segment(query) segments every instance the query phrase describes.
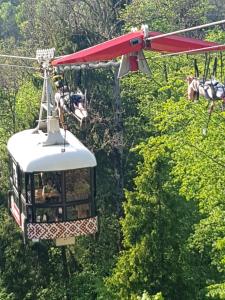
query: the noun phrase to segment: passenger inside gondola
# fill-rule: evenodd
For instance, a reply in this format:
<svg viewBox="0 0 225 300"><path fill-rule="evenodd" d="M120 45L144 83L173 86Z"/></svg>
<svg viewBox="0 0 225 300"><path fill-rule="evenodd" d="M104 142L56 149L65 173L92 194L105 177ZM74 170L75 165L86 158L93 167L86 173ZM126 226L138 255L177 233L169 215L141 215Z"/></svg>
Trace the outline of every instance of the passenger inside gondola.
<svg viewBox="0 0 225 300"><path fill-rule="evenodd" d="M61 222L66 219L66 220L71 221L88 218L91 216L91 209L92 205L90 199L91 199L92 191L91 185L92 179L90 168L81 168L83 169L67 170L63 176L61 172L40 172L34 174L35 208L35 214L36 222L41 223Z"/></svg>
<svg viewBox="0 0 225 300"><path fill-rule="evenodd" d="M42 197L44 198L44 202L46 200L52 199L50 198L58 198L59 196L59 192L56 187L54 183L53 183L51 179L47 179L49 180L43 185L42 192Z"/></svg>
<svg viewBox="0 0 225 300"><path fill-rule="evenodd" d="M59 222L63 220L63 212L62 207L56 207L58 208L51 207L47 207L49 208L36 208L36 222Z"/></svg>
<svg viewBox="0 0 225 300"><path fill-rule="evenodd" d="M54 174L48 173L39 173L34 175L35 193L35 199L36 203L42 203L46 202L57 203L61 201L61 190L59 174L55 173Z"/></svg>

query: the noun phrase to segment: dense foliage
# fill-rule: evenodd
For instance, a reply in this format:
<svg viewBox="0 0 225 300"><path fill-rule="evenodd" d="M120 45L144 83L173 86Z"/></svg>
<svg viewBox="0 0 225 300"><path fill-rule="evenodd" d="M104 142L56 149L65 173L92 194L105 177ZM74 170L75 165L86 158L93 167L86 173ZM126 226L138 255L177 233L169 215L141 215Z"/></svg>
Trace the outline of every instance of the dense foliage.
<svg viewBox="0 0 225 300"><path fill-rule="evenodd" d="M120 81L120 96L115 94L115 87L118 83L115 69L99 70L85 70L81 72L66 72L69 83L87 90L90 121L81 130L72 117L67 120L70 130L95 152L98 164L97 171L97 207L99 219L99 233L95 236L77 238L74 246L58 248L50 241L37 244L29 243L24 246L21 234L7 212L8 166L6 147L7 140L14 132L35 126L38 113L42 87L42 80L37 72L2 68L0 74L0 222L0 300L122 299L145 300L212 300L225 299L225 201L224 143L225 115L218 102L209 121L205 98L196 103L187 101L185 76L193 73L193 57L159 58L157 54L147 53L147 57L152 73L151 78L138 74L131 74ZM67 0L63 1L3 0L0 4L0 53L18 55L35 56L35 49L45 47L55 47L57 55L70 53L117 36L135 26L139 27L143 23L148 24L151 30L165 32L225 18L224 2L219 0L186 1L136 0L131 1L97 0ZM223 26L194 32L189 35L225 43ZM224 81L224 56L218 55L217 77ZM197 55L201 77L204 71L204 55ZM123 121L118 124L118 105L119 115ZM11 63L8 58L1 61Z"/></svg>

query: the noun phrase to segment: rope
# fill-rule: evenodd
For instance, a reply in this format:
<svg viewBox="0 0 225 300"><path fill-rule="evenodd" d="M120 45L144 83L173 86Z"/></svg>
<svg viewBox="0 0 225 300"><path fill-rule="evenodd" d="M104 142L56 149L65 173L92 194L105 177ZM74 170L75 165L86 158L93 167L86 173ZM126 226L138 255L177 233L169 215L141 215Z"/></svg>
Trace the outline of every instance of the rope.
<svg viewBox="0 0 225 300"><path fill-rule="evenodd" d="M165 63L163 65L163 72L164 70L163 74L165 75L165 79L168 84L168 76L167 67Z"/></svg>
<svg viewBox="0 0 225 300"><path fill-rule="evenodd" d="M194 62L195 76L197 78L199 78L199 71L197 63L197 59L195 57Z"/></svg>
<svg viewBox="0 0 225 300"><path fill-rule="evenodd" d="M205 57L204 68L203 81L203 85L205 83L206 79L206 72L208 60L208 53L205 53Z"/></svg>
<svg viewBox="0 0 225 300"><path fill-rule="evenodd" d="M210 107L208 119L206 125L205 129L204 127L203 130L203 135L207 135L208 129L208 128L210 121L213 110L213 105L214 105L213 103L212 107Z"/></svg>
<svg viewBox="0 0 225 300"><path fill-rule="evenodd" d="M204 82L205 82L208 76L210 63L212 58L210 54L208 55L206 55L205 69L204 72Z"/></svg>
<svg viewBox="0 0 225 300"><path fill-rule="evenodd" d="M224 53L220 52L220 73L221 79L220 77L221 82L223 82L224 84L223 71L223 54Z"/></svg>
<svg viewBox="0 0 225 300"><path fill-rule="evenodd" d="M215 157L211 156L203 150L202 150L196 146L186 141L186 145L187 145L194 148L199 152L201 153L206 157L216 164L219 165L219 166L224 168L225 166L225 162L222 161L217 159L218 158L213 158Z"/></svg>
<svg viewBox="0 0 225 300"><path fill-rule="evenodd" d="M212 76L216 77L217 73L217 69L218 59L219 58L215 57L214 62L212 74Z"/></svg>

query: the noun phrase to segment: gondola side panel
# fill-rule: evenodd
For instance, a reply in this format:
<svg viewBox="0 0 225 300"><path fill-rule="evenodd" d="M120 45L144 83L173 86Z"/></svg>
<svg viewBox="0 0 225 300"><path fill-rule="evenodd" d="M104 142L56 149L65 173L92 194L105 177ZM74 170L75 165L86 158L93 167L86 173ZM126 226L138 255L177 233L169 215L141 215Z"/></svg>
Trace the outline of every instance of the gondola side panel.
<svg viewBox="0 0 225 300"><path fill-rule="evenodd" d="M29 239L53 239L73 237L78 236L85 235L94 234L97 232L98 228L97 216L91 218L73 221L68 222L52 223L27 223L27 229L26 227L27 237Z"/></svg>

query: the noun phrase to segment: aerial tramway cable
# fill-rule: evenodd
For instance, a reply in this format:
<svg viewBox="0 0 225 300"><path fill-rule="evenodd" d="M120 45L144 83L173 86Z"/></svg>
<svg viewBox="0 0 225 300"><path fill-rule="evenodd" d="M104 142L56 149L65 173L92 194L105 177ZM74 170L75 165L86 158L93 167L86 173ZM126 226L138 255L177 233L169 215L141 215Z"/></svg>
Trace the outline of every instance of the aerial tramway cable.
<svg viewBox="0 0 225 300"><path fill-rule="evenodd" d="M193 54L191 53L195 54L198 53L200 54L209 50L212 50L217 51L221 49L219 48L225 47L225 44L223 44L219 45L206 47L195 49L188 50L177 52L169 53L156 56L154 57L157 58L168 57L172 56L176 56L184 54Z"/></svg>
<svg viewBox="0 0 225 300"><path fill-rule="evenodd" d="M11 55L6 55L0 54L0 57L10 58L23 59L29 60L33 60L37 61L37 59L32 57L19 56Z"/></svg>
<svg viewBox="0 0 225 300"><path fill-rule="evenodd" d="M217 25L222 24L224 24L225 22L225 20L221 20L219 21L218 21L197 26L184 29L168 33L162 34L152 37L146 38L147 41L150 41L158 39L169 36L175 35L177 34L191 31L204 28Z"/></svg>
<svg viewBox="0 0 225 300"><path fill-rule="evenodd" d="M37 68L29 66L22 65L8 64L0 64L0 66L7 67L11 67L24 68L28 69L39 70L39 68Z"/></svg>

